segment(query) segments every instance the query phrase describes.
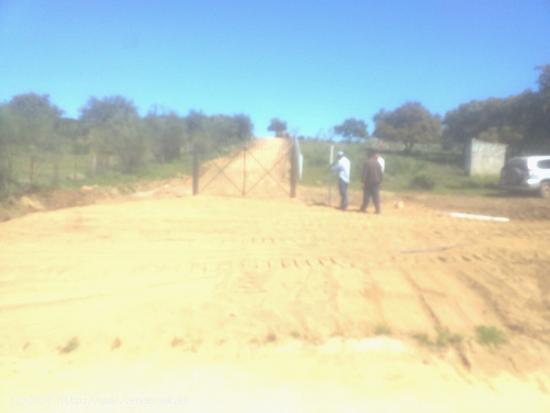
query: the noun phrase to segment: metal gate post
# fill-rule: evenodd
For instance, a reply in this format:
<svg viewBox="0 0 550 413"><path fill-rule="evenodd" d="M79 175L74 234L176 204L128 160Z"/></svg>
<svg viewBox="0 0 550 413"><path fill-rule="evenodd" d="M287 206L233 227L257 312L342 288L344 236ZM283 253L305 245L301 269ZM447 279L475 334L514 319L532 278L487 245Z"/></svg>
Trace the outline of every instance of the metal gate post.
<svg viewBox="0 0 550 413"><path fill-rule="evenodd" d="M298 160L295 141L293 140L291 145L292 145L290 153L291 170L290 173L290 198L296 198L296 190L298 175Z"/></svg>

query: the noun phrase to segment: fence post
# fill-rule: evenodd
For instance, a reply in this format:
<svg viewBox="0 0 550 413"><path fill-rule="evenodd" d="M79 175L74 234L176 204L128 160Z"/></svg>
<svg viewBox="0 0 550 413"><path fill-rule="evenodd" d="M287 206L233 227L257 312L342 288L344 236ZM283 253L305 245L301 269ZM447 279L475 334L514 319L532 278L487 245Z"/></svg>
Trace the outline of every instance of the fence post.
<svg viewBox="0 0 550 413"><path fill-rule="evenodd" d="M91 155L90 162L90 168L91 176L94 177L97 175L97 165L98 157L96 152L94 150Z"/></svg>
<svg viewBox="0 0 550 413"><path fill-rule="evenodd" d="M35 163L35 159L34 155L31 155L30 158L30 162L29 177L29 181L31 185L34 183L34 179Z"/></svg>
<svg viewBox="0 0 550 413"><path fill-rule="evenodd" d="M193 151L192 160L192 179L193 191L193 195L197 195L199 192L199 168L200 170L198 151L196 145L194 145L193 148L192 153Z"/></svg>
<svg viewBox="0 0 550 413"><path fill-rule="evenodd" d="M294 138L291 142L291 149L290 154L291 152L290 159L291 164L290 183L290 198L296 198L296 189L298 177L298 156L296 143Z"/></svg>
<svg viewBox="0 0 550 413"><path fill-rule="evenodd" d="M57 187L59 184L59 163L61 162L56 159L54 159L53 164L52 186Z"/></svg>

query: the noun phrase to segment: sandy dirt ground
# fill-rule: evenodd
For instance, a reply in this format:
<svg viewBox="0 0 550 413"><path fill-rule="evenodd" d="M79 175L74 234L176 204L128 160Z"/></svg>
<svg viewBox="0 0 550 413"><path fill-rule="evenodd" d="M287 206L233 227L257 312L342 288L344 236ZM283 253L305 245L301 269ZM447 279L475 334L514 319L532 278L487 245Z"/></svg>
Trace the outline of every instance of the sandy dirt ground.
<svg viewBox="0 0 550 413"><path fill-rule="evenodd" d="M391 195L386 195L382 216L356 213L357 193L351 211L342 212L322 204L327 191L300 188L300 199L286 199L277 182L271 182L278 195L270 198L218 196L213 181L210 195L189 196L189 188L169 185L131 197L94 205L35 213L0 224L0 412L377 412L550 412L550 221L523 214L507 223L474 221L449 217L447 211L463 205L453 197L428 203L423 200L406 200L404 209L393 208ZM276 162L286 151L283 140L260 141L256 155L263 163ZM506 342L492 346L478 342L475 330L481 325L501 329ZM286 165L279 164L273 173L284 177ZM263 177L265 169L261 166L249 176ZM271 191L257 184L258 196ZM467 212L476 212L476 200ZM243 174L235 167L234 179Z"/></svg>

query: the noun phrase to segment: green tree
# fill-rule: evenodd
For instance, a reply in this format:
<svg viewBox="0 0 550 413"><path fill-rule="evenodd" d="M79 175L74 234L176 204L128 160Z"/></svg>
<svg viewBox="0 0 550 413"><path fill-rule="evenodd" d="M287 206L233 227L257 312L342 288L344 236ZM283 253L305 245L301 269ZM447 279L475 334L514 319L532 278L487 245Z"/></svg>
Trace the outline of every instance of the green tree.
<svg viewBox="0 0 550 413"><path fill-rule="evenodd" d="M248 116L240 114L232 116L222 115L215 115L208 118L207 124L209 124L213 132L212 139L219 144L227 146L239 145L246 142L252 138L253 125Z"/></svg>
<svg viewBox="0 0 550 413"><path fill-rule="evenodd" d="M117 157L124 172L131 172L136 170L146 162L147 147L144 128L135 106L131 101L121 96L112 96L99 99L92 96L81 110L80 118L85 136L87 136L93 154L92 171L95 175L98 164L102 167L109 163L109 159L113 154Z"/></svg>
<svg viewBox="0 0 550 413"><path fill-rule="evenodd" d="M186 127L189 137L190 150L197 151L200 153L204 153L207 152L210 145L205 134L205 130L208 117L199 111L191 110L185 118Z"/></svg>
<svg viewBox="0 0 550 413"><path fill-rule="evenodd" d="M473 138L490 141L510 144L515 151L524 150L546 150L550 149L550 65L546 65L539 67L538 91L527 90L517 95L502 99L491 98L480 101L472 101L461 105L447 113L444 118L444 140L464 143Z"/></svg>
<svg viewBox="0 0 550 413"><path fill-rule="evenodd" d="M11 178L11 164L12 160L11 157L14 145L15 127L13 118L6 104L1 104L0 107L0 198L4 196L7 192L9 182Z"/></svg>
<svg viewBox="0 0 550 413"><path fill-rule="evenodd" d="M362 120L357 119L353 118L348 118L341 124L334 127L334 132L338 135L344 137L349 142L355 139L364 139L368 137L367 124Z"/></svg>
<svg viewBox="0 0 550 413"><path fill-rule="evenodd" d="M66 151L74 155L78 155L89 154L89 146L85 136L82 135L83 129L79 120L70 118L61 118L59 125L59 132L66 143Z"/></svg>
<svg viewBox="0 0 550 413"><path fill-rule="evenodd" d="M537 81L539 89L539 92L543 94L550 94L550 64L546 65L545 65L537 67L537 69L540 73Z"/></svg>
<svg viewBox="0 0 550 413"><path fill-rule="evenodd" d="M522 138L522 125L524 121L521 107L527 103L528 95L518 97L513 97L506 99L500 99L492 98L481 101L473 101L460 105L457 109L450 111L446 114L443 122L445 126L444 135L445 140L465 143L473 138L494 142L512 143L516 142Z"/></svg>
<svg viewBox="0 0 550 413"><path fill-rule="evenodd" d="M161 113L156 109L149 112L145 120L146 127L151 143L151 147L156 160L163 163L172 161L181 157L181 149L186 133L186 124L184 119L180 117L174 112Z"/></svg>
<svg viewBox="0 0 550 413"><path fill-rule="evenodd" d="M485 130L478 135L478 139L487 142L497 142L514 143L520 141L522 138L522 134L512 127L508 126L494 127L494 126Z"/></svg>
<svg viewBox="0 0 550 413"><path fill-rule="evenodd" d="M268 131L270 131L274 132L277 137L282 137L286 136L287 130L287 123L284 121L278 118L272 118L268 127Z"/></svg>
<svg viewBox="0 0 550 413"><path fill-rule="evenodd" d="M18 145L23 145L30 157L29 181L33 183L36 162L45 156L49 156L53 159L54 171L54 181L57 181L59 165L62 152L63 136L60 132L60 124L62 111L51 102L48 95L41 95L34 93L30 93L15 96L8 102L8 110L12 115L15 122L16 137Z"/></svg>
<svg viewBox="0 0 550 413"><path fill-rule="evenodd" d="M233 116L233 121L236 125L237 132L236 137L240 142L245 142L251 139L253 135L254 126L249 116L244 114L238 114Z"/></svg>
<svg viewBox="0 0 550 413"><path fill-rule="evenodd" d="M35 146L40 149L46 149L56 145L57 130L61 117L62 112L58 107L51 103L48 95L40 95L33 93L29 93L15 96L8 103L8 109L14 116L17 122L18 138L31 146Z"/></svg>
<svg viewBox="0 0 550 413"><path fill-rule="evenodd" d="M231 116L218 114L218 115L207 116L200 112L190 111L186 118L187 129L190 137L191 142L194 148L202 153L211 153L223 151L230 147L237 145L242 145L252 138L253 125L248 116L241 114Z"/></svg>
<svg viewBox="0 0 550 413"><path fill-rule="evenodd" d="M537 109L532 124L532 130L531 132L544 148L544 150L550 150L550 65L545 65L538 68L540 72L538 80L538 91L536 99L537 101Z"/></svg>
<svg viewBox="0 0 550 413"><path fill-rule="evenodd" d="M405 145L405 151L410 152L415 144L420 143L426 143L439 142L441 138L441 124L439 116L432 114L418 102L408 102L393 111L380 110L374 117L376 127L374 135L382 139L390 141L400 142Z"/></svg>

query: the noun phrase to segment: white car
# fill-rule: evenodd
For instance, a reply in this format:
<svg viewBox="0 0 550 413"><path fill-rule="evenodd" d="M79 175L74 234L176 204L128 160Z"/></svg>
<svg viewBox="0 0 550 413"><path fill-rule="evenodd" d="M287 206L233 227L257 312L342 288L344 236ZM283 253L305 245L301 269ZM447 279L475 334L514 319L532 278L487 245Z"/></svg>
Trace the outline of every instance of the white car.
<svg viewBox="0 0 550 413"><path fill-rule="evenodd" d="M529 191L537 191L542 198L550 198L550 156L523 156L521 157L514 157L507 161L501 171L500 180L500 186L504 189L508 190Z"/></svg>

